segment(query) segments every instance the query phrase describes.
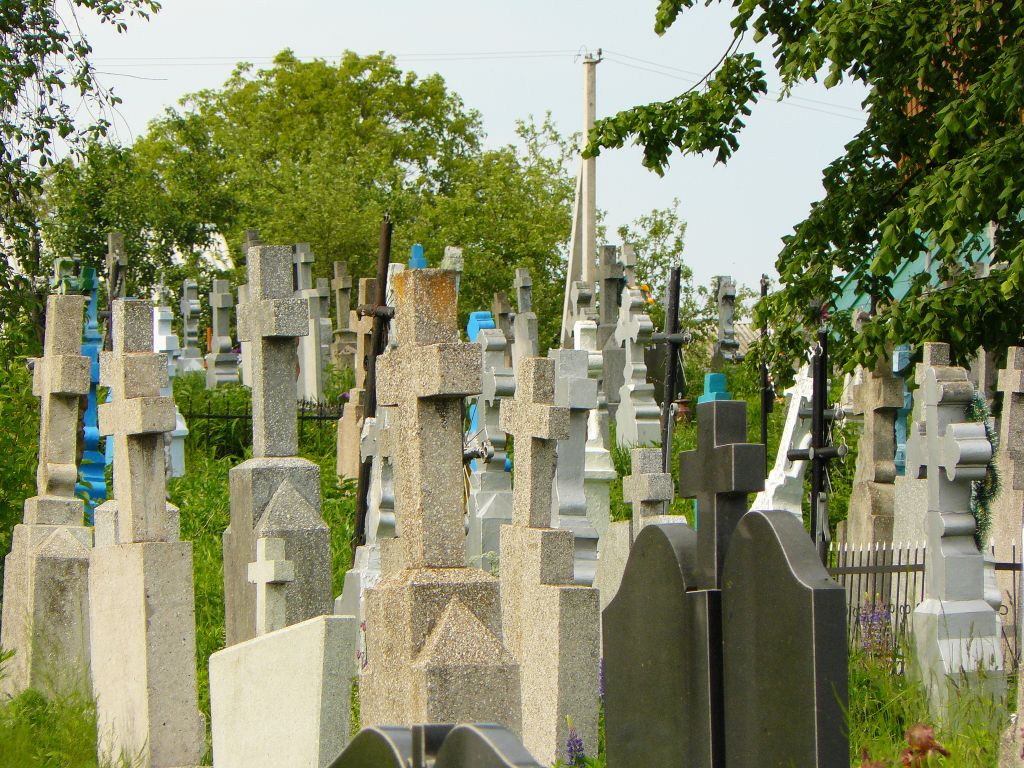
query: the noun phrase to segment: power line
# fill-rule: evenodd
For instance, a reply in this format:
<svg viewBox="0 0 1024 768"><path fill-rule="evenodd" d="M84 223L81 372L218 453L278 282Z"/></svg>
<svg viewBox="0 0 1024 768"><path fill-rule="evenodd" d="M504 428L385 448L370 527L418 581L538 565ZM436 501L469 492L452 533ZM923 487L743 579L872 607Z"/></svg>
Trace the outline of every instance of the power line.
<svg viewBox="0 0 1024 768"><path fill-rule="evenodd" d="M606 51L606 60L633 69L661 75L665 77L693 85L696 81L651 68L630 63L617 58ZM829 115L862 123L863 118L850 114L844 114L807 105L788 100L796 97L789 97L777 103L797 108ZM767 91L771 95L782 95L777 91ZM828 104L834 107L847 108L840 105Z"/></svg>

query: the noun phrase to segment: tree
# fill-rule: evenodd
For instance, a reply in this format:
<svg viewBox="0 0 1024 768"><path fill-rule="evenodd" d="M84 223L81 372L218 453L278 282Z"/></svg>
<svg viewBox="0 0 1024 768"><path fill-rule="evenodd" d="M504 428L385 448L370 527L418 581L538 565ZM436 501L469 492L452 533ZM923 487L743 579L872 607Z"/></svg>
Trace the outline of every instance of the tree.
<svg viewBox="0 0 1024 768"><path fill-rule="evenodd" d="M79 28L77 14L90 13L123 33L127 28L126 17L147 18L160 7L155 0L69 0L60 12L52 0L0 0L0 134L4 143L0 155L0 230L3 236L3 256L0 260L0 347L19 346L26 341L25 326L39 325L41 293L33 278L39 278L42 268L42 240L36 215L43 171L59 152L78 152L87 141L105 134L110 124L106 116L119 99L98 82L90 57L93 50ZM82 122L76 114L79 105L96 118ZM67 97L76 93L80 104L72 105Z"/></svg>
<svg viewBox="0 0 1024 768"><path fill-rule="evenodd" d="M241 64L222 88L195 93L150 125L149 131L128 148L97 146L82 159L57 168L47 188L48 219L45 238L54 255L82 255L100 264L107 229L124 230L131 257L130 281L138 291L149 290L159 278L174 292L185 276L197 279L204 290L212 274L200 255L223 236L241 267L243 231L255 227L265 243L309 242L316 258L314 276L329 277L333 260L346 260L355 276L374 275L380 218L388 211L395 223L393 260L404 261L413 243L422 242L431 265L439 264L445 245L463 246L466 266L460 303L463 312L489 308L494 290L511 291L515 267L526 266L532 271L542 340L555 337L573 190L570 142L558 134L550 120L519 123L517 144L484 150L480 118L435 75L423 78L399 69L391 56L344 54L336 65L320 60L302 62L286 50L264 71Z"/></svg>
<svg viewBox="0 0 1024 768"><path fill-rule="evenodd" d="M791 3L778 0L755 0L737 5L732 22L733 40L719 63L699 85L667 102L640 106L599 122L590 136L589 153L623 145L630 137L644 147L644 164L656 171L664 170L672 153L715 153L717 161L727 162L738 146L744 118L767 88L763 62L741 47L747 33L771 42L773 63L782 80L785 96L793 86L823 76L827 88L847 79L867 86L867 123L823 173L825 195L786 239L776 262L784 288L758 306L758 319L770 318L774 332L767 345L782 376L803 351L815 322L815 304L833 302L845 275L874 300L875 314L858 332L845 318L833 320L833 331L842 338L834 347L840 362L872 364L891 341L948 341L960 362L982 345L998 349L1021 339L1019 318L1024 310L1024 131L1023 48L1018 42L1024 26L1024 1L977 2L973 0L883 2L872 0ZM999 269L977 278L977 238L991 222L996 222ZM902 299L894 293L893 274L927 251L935 268L914 278ZM655 31L663 34L695 0L661 0L656 14Z"/></svg>

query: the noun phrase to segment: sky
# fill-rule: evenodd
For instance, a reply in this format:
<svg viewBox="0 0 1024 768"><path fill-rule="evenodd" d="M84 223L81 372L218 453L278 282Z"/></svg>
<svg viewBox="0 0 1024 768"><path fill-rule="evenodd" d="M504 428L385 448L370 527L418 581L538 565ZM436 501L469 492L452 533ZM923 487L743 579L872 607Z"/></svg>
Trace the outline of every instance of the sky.
<svg viewBox="0 0 1024 768"><path fill-rule="evenodd" d="M125 144L144 131L148 122L189 92L221 86L239 60L267 66L276 53L288 47L301 57L330 59L349 49L361 54L383 51L397 56L399 66L422 74L439 73L468 106L481 112L489 147L515 141L515 120L551 112L561 133L580 131L582 124L582 52L602 50L605 58L597 68L597 113L600 118L641 103L668 99L686 89L713 66L730 43L729 5L687 10L662 38L652 31L657 0L523 0L497 3L492 0L289 0L164 0L163 9L149 21L133 21L124 35L83 16L79 20L94 49L94 62L103 82L123 99L115 124L117 138ZM700 283L725 273L754 288L763 272L772 275L782 237L804 218L812 202L822 197L821 172L863 125L862 89L849 84L828 90L818 84L802 87L786 102L777 101L778 80L769 72L770 94L756 107L740 137L741 147L726 167L709 158L675 157L663 178L643 168L639 147L605 151L598 159L597 199L613 242L616 228L677 199L687 228L683 259ZM769 61L768 47L746 45Z"/></svg>

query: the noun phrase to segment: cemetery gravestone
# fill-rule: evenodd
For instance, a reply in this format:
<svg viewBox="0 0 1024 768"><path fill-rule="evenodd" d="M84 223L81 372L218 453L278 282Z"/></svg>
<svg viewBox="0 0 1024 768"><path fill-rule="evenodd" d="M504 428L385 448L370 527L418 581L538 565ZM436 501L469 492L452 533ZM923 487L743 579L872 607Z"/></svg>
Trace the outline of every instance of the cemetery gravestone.
<svg viewBox="0 0 1024 768"><path fill-rule="evenodd" d="M323 398L323 379L324 359L322 353L322 307L319 289L314 287L312 271L315 258L308 243L299 243L293 247L294 281L295 296L307 305L307 332L298 338L298 360L299 372L296 391L298 399L311 402L320 402Z"/></svg>
<svg viewBox="0 0 1024 768"><path fill-rule="evenodd" d="M644 526L633 545L619 592L604 612L607 764L611 768L639 765L746 768L793 765L831 767L849 764L849 747L844 733L847 678L844 592L828 577L807 534L791 514L782 511L746 512L746 495L762 484L763 445L746 443L746 415L744 402L714 401L698 405L698 448L680 456L680 491L682 496L698 496L702 520L697 532L683 524Z"/></svg>
<svg viewBox="0 0 1024 768"><path fill-rule="evenodd" d="M182 283L182 297L179 305L182 321L184 345L178 361L178 372L184 374L203 371L203 361L198 344L198 328L200 309L198 286L195 280L187 279Z"/></svg>
<svg viewBox="0 0 1024 768"><path fill-rule="evenodd" d="M34 361L32 391L41 399L37 495L25 500L23 522L14 527L12 549L5 559L0 647L15 652L0 677L0 695L13 696L30 687L50 696L89 692L88 566L92 538L90 529L83 526L84 503L74 495L77 477L76 444L80 399L90 390L89 359L80 355L85 297L74 295L50 295L47 301L43 357Z"/></svg>
<svg viewBox="0 0 1024 768"><path fill-rule="evenodd" d="M1002 410L999 425L999 450L996 456L997 468L1001 483L1001 489L992 506L991 541L996 559L1005 562L1013 560L1016 548L1016 560L1021 558L1019 537L1024 521L1024 347L1010 347L1007 351L1006 367L998 373L998 389L1002 394ZM1010 572L1000 572L1000 588L1007 597L1013 594L1013 582L1017 575ZM1011 604L1007 598L1004 603Z"/></svg>
<svg viewBox="0 0 1024 768"><path fill-rule="evenodd" d="M167 504L164 459L164 434L174 428L174 400L158 395L167 376L166 357L153 352L153 311L148 301L116 300L111 319L113 350L101 356L101 381L111 392L111 401L99 407L100 430L114 445L114 498L97 509L96 542L89 566L89 588L92 679L101 761L118 762L125 754L155 768L198 765L205 750L205 727L197 703L192 542L178 540L177 510Z"/></svg>
<svg viewBox="0 0 1024 768"><path fill-rule="evenodd" d="M240 355L239 359L240 371L240 378L243 385L247 387L251 387L251 371L250 342L239 340ZM238 298L236 306L240 308L243 304L247 303L249 298L248 291L248 284L240 284L238 287Z"/></svg>
<svg viewBox="0 0 1024 768"><path fill-rule="evenodd" d="M635 448L631 450L632 475L623 478L623 500L632 504L632 520L612 522L602 538L595 585L600 591L602 612L617 594L631 547L644 526L654 523L686 523L684 516L667 516L667 506L673 499L672 475L662 471L662 455L659 448Z"/></svg>
<svg viewBox="0 0 1024 768"><path fill-rule="evenodd" d="M845 529L846 542L856 545L870 545L893 542L893 513L895 497L895 425L896 413L903 403L903 381L892 374L890 361L887 357L879 360L873 370L863 372L862 380L853 386L854 411L863 414L863 428L858 448L853 485Z"/></svg>
<svg viewBox="0 0 1024 768"><path fill-rule="evenodd" d="M257 246L250 250L247 263L251 300L239 309L239 337L252 342L253 457L230 470L231 521L223 536L226 627L226 644L230 646L253 637L256 629L256 590L247 580L248 563L254 562L258 537L282 537L295 565L296 578L286 588L289 625L332 611L329 532L320 515L321 498L319 466L298 457L295 387L295 340L309 331L308 301L292 294L292 250L286 247Z"/></svg>
<svg viewBox="0 0 1024 768"><path fill-rule="evenodd" d="M735 337L735 319L736 283L730 276L715 276L718 310L718 334L713 349L711 366L713 371L721 371L725 364L738 362L743 358L739 353L739 343Z"/></svg>
<svg viewBox="0 0 1024 768"><path fill-rule="evenodd" d="M154 310L154 351L165 355L168 362L168 379L159 394L164 397L173 397L173 379L176 373L180 351L178 339L172 330L173 318L172 308L165 306L157 306ZM165 436L165 452L169 478L185 476L185 440L189 433L187 425L179 408L175 403L175 428Z"/></svg>
<svg viewBox="0 0 1024 768"><path fill-rule="evenodd" d="M575 541L575 579L578 584L592 585L595 575L599 534L589 518L585 488L585 465L588 415L597 405L597 382L588 377L588 353L584 350L556 349L549 351L548 356L555 360L556 380L555 388L557 405L568 408L570 412L569 436L558 441L551 514L557 528L573 531Z"/></svg>
<svg viewBox="0 0 1024 768"><path fill-rule="evenodd" d="M350 326L352 278L347 271L347 263L339 261L335 261L333 266L334 270L334 277L331 283L335 298L335 327L332 348L332 359L339 368L354 368L354 359L356 351L356 333Z"/></svg>
<svg viewBox="0 0 1024 768"><path fill-rule="evenodd" d="M316 283L316 292L319 300L318 313L319 320L320 350L319 362L321 367L322 376L326 376L327 365L331 358L331 347L333 336L333 326L331 318L331 293L328 278L317 278Z"/></svg>
<svg viewBox="0 0 1024 768"><path fill-rule="evenodd" d="M949 366L949 359L940 345L925 344L922 363L916 364L914 371L916 388L912 397L912 408L904 457L904 474L894 480L893 543L920 545L926 544L926 520L928 509L928 482L921 470L926 449L926 419L923 392L927 365Z"/></svg>
<svg viewBox="0 0 1024 768"><path fill-rule="evenodd" d="M625 350L615 337L615 331L619 316L622 291L625 286L625 272L618 260L618 252L614 246L604 245L600 250L600 258L597 274L600 292L599 320L597 339L597 343L602 355L601 380L600 388L604 395L609 419L614 419L619 401L619 391L624 383Z"/></svg>
<svg viewBox="0 0 1024 768"><path fill-rule="evenodd" d="M616 442L621 447L653 444L660 442L660 410L654 398L654 386L647 381L647 369L644 359L644 347L650 343L653 332L653 323L643 310L645 305L643 292L636 288L626 287L623 292L619 321L615 334L616 343L625 345L626 352L625 356L624 381L619 393L619 403L616 413Z"/></svg>
<svg viewBox="0 0 1024 768"><path fill-rule="evenodd" d="M810 411L813 392L813 382L808 365L803 365L798 372L794 383L786 392L787 404L785 420L775 463L768 476L764 490L758 493L751 509L762 510L779 509L789 511L802 521L803 511L804 478L807 462L799 459L789 459L790 450L807 450L811 443L810 419L801 414Z"/></svg>
<svg viewBox="0 0 1024 768"><path fill-rule="evenodd" d="M387 543L383 556L384 573L378 584L366 593L367 665L360 678L360 714L363 725L485 721L500 723L518 732L520 725L519 668L503 644L498 581L480 569L466 568L462 481L463 467L462 399L480 392L481 348L458 342L454 273L419 268L395 275L396 315L393 326L399 346L378 358L378 402L396 407L396 511L400 537Z"/></svg>
<svg viewBox="0 0 1024 768"><path fill-rule="evenodd" d="M468 563L489 570L497 559L500 549L500 528L512 520L512 490L510 474L506 470L506 434L499 424L499 413L502 401L514 395L516 384L512 371L505 365L505 355L508 344L504 334L497 328L481 328L474 334L468 334L470 341L480 345L483 353L482 390L475 403L474 431L478 443L488 446L491 457L485 461L480 458L473 462L469 478L467 555Z"/></svg>
<svg viewBox="0 0 1024 768"><path fill-rule="evenodd" d="M999 698L1005 689L1000 622L997 613L985 600L984 561L974 541L975 522L970 510L971 482L983 479L993 451L981 423L963 421L965 408L976 392L964 369L949 365L948 345L926 343L921 390L924 421L914 447L908 446L908 472L927 479L928 490L927 537L928 568L925 573L925 599L914 611L913 632L917 664L935 714L944 715L957 688L966 682Z"/></svg>
<svg viewBox="0 0 1024 768"><path fill-rule="evenodd" d="M609 440L609 419L605 398L600 389L602 366L602 355L598 345L598 325L592 321L579 321L574 330L575 347L588 352L588 376L598 383L598 405L587 414L587 438L584 462L584 491L586 498L588 518L601 539L604 535L610 521L610 485L617 477L608 448Z"/></svg>
<svg viewBox="0 0 1024 768"><path fill-rule="evenodd" d="M350 314L350 325L356 338L354 380L355 386L349 392L349 396L338 424L336 473L341 477L354 480L358 479L360 464L359 443L363 427L365 400L364 385L369 357L371 353L373 317L359 317L356 311L352 310ZM375 279L364 278L359 280L358 295L358 305L371 305L375 291Z"/></svg>
<svg viewBox="0 0 1024 768"><path fill-rule="evenodd" d="M355 674L356 619L351 616L318 616L289 626L288 591L298 576L284 538L262 535L257 539L256 560L248 565L248 577L257 589L256 637L213 654L210 659L210 685L214 765L219 768L326 768L339 756L349 740L351 687Z"/></svg>
<svg viewBox="0 0 1024 768"><path fill-rule="evenodd" d="M239 378L239 367L238 356L232 349L231 322L231 310L234 304L230 291L229 281L216 279L212 282L212 290L208 297L211 309L212 329L211 350L206 356L206 386L211 389L221 384L238 382Z"/></svg>
<svg viewBox="0 0 1024 768"><path fill-rule="evenodd" d="M507 340L514 339L514 334L513 315L510 303L507 296L504 292L494 293L491 310L496 329L501 331ZM505 357L506 357L506 367L512 367L513 363L513 354L511 348L506 347Z"/></svg>
<svg viewBox="0 0 1024 768"><path fill-rule="evenodd" d="M522 695L522 744L541 764L570 761L565 749L571 723L584 743L596 752L598 733L599 606L597 589L574 585L574 547L572 531L550 528L551 495L557 440L569 437L569 408L554 406L555 363L552 359L526 358L521 361L517 397L501 403L501 424L516 440L516 474L512 524L501 529L502 620L508 645L520 668Z"/></svg>
<svg viewBox="0 0 1024 768"><path fill-rule="evenodd" d="M518 370L519 361L527 357L536 357L539 353L539 347L537 317L533 311L532 282L528 269L520 268L515 271L515 287L517 299L517 310L513 323L512 347L511 351L513 371Z"/></svg>

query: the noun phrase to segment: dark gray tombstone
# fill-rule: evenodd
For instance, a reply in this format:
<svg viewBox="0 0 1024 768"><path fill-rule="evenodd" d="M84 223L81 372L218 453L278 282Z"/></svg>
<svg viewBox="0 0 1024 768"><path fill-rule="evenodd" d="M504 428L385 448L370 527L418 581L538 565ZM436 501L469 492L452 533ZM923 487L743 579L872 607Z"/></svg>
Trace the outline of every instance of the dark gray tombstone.
<svg viewBox="0 0 1024 768"><path fill-rule="evenodd" d="M850 765L849 744L845 732L848 678L845 598L843 588L829 577L801 523L788 511L751 511L742 518L730 542L723 575L724 684L728 715L725 721L726 754L729 768L784 768L792 765L829 767Z"/></svg>
<svg viewBox="0 0 1024 768"><path fill-rule="evenodd" d="M714 746L706 737L715 712L708 704L714 665L708 666L705 592L694 593L697 534L686 524L655 524L644 527L632 546L619 591L603 612L606 749L608 766L711 766Z"/></svg>
<svg viewBox="0 0 1024 768"><path fill-rule="evenodd" d="M330 768L541 768L513 733L501 726L492 724L469 724L465 725L420 725L411 727L385 726L361 730L338 758L331 764Z"/></svg>
<svg viewBox="0 0 1024 768"><path fill-rule="evenodd" d="M850 763L846 732L847 668L844 593L821 566L813 543L795 516L787 512L746 512L747 495L763 486L764 446L746 442L746 407L742 401L713 401L698 405L698 448L680 456L680 496L699 498L697 533L683 523L646 526L633 544L618 593L603 613L607 768L654 766L661 768L833 768Z"/></svg>

